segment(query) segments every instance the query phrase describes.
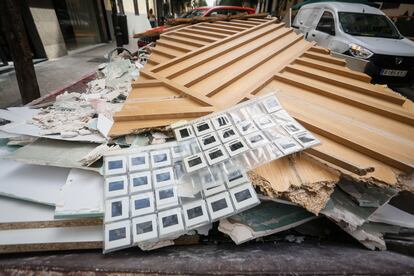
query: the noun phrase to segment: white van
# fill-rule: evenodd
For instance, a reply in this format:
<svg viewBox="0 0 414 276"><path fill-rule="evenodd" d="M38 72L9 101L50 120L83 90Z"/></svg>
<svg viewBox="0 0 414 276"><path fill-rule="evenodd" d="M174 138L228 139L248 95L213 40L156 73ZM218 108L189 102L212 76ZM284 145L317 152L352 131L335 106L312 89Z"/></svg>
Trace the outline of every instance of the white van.
<svg viewBox="0 0 414 276"><path fill-rule="evenodd" d="M291 25L304 35L305 39L317 42L318 45L329 49L334 52L348 55L369 61L365 69L366 73L372 76L374 82L396 85L401 84L405 85L414 83L414 42L402 36L393 23L384 13L373 7L363 4L332 2L327 1L304 5L299 10Z"/></svg>

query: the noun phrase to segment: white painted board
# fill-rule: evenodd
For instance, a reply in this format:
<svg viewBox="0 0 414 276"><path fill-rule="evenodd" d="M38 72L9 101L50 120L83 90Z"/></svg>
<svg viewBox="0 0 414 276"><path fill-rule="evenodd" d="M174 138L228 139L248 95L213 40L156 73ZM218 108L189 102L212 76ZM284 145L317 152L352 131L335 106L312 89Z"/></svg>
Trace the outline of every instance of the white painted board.
<svg viewBox="0 0 414 276"><path fill-rule="evenodd" d="M25 164L11 160L4 160L0 159L0 195L54 206L56 205L58 198L60 189L65 183L70 169L56 167L33 165Z"/></svg>
<svg viewBox="0 0 414 276"><path fill-rule="evenodd" d="M77 169L71 169L67 178L66 183L62 186L60 190L58 203L56 204L55 217L59 218L74 217L95 217L103 215L103 196L104 178L99 173Z"/></svg>

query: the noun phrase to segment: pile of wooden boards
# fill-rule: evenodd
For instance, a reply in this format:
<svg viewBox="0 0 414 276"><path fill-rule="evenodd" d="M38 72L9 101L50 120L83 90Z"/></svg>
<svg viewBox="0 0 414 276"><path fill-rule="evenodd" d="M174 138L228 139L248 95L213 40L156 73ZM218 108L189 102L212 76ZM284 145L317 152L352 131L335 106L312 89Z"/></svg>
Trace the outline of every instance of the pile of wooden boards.
<svg viewBox="0 0 414 276"><path fill-rule="evenodd" d="M344 60L332 57L328 51L316 46L272 18L250 18L244 20L218 21L185 26L161 35L148 62L141 71L121 111L114 115L115 122L110 132L111 137L140 132L145 129L164 127L178 120L189 120L236 104L252 97L275 91L285 109L296 119L319 138L323 144L301 154L279 159L252 172L251 176L263 192L270 196L282 196L304 207L314 213L318 213L325 205L335 185L342 177L383 187L392 187L404 190L414 191L413 178L414 156L414 104L387 87L370 84L370 76L348 69Z"/></svg>

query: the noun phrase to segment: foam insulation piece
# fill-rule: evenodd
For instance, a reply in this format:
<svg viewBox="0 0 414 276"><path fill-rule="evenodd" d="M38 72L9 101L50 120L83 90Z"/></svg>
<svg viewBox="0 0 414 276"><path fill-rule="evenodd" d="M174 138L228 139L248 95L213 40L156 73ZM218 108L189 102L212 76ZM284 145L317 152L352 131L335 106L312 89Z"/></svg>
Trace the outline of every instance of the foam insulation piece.
<svg viewBox="0 0 414 276"><path fill-rule="evenodd" d="M5 196L54 206L56 205L60 188L65 184L70 169L54 167L24 164L11 160L0 160L0 194Z"/></svg>
<svg viewBox="0 0 414 276"><path fill-rule="evenodd" d="M274 234L283 231L290 229L316 218L317 217L303 208L298 206L288 205L272 201L263 201L261 204L253 208L232 216L226 219L221 220L219 225L218 230L230 236L233 241L237 244L243 243L253 239Z"/></svg>
<svg viewBox="0 0 414 276"><path fill-rule="evenodd" d="M369 218L370 221L375 222L388 224L403 227L410 228L414 228L414 215L397 208L389 204L385 204L376 210Z"/></svg>
<svg viewBox="0 0 414 276"><path fill-rule="evenodd" d="M103 194L104 179L98 173L79 169L72 169L70 171L65 184L60 188L59 199L55 211L55 217L60 218L94 217L98 217L102 216L104 211L102 194Z"/></svg>
<svg viewBox="0 0 414 276"><path fill-rule="evenodd" d="M2 157L25 163L48 166L52 166L68 168L79 168L87 170L100 171L98 165L87 167L82 165L81 159L97 147L97 145L93 143L87 143L52 140L41 138L31 144L25 146L15 151L9 155Z"/></svg>
<svg viewBox="0 0 414 276"><path fill-rule="evenodd" d="M3 131L0 130L0 139L9 138L14 138L19 137L22 135L16 134L14 134Z"/></svg>

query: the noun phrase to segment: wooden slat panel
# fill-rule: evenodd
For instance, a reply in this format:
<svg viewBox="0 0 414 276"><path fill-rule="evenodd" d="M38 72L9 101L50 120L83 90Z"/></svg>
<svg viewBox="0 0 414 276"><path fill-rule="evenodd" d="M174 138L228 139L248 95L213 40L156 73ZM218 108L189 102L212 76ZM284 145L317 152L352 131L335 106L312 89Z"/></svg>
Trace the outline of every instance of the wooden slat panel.
<svg viewBox="0 0 414 276"><path fill-rule="evenodd" d="M183 32L187 33L191 33L204 36L204 37L219 38L219 39L227 37L228 35L220 33L210 31L206 30L199 30L192 27L193 28L188 28L183 31Z"/></svg>
<svg viewBox="0 0 414 276"><path fill-rule="evenodd" d="M210 26L200 25L195 25L191 27L192 29L201 30L212 32L215 32L221 34L231 35L236 33L237 31L223 29L223 28L212 27L210 24Z"/></svg>
<svg viewBox="0 0 414 276"><path fill-rule="evenodd" d="M343 60L330 56L328 50L318 47L271 20L223 21L211 23L202 23L180 29L162 37L159 51L154 54L161 55L166 52L176 56L150 68L146 67L140 72L143 78L137 81L123 109L130 105L130 113L122 111L117 119L130 119L135 116L136 120L115 123L113 133L124 133L128 130L169 124L175 120L174 116L193 118L200 112L209 112L231 106L243 100L277 89L282 89L277 93L285 109L316 134L324 144L308 151L310 156L356 179L400 185L399 175L413 170L414 162L414 110L412 103L388 89L370 84L370 79L367 75L347 69ZM174 109L174 102L188 101L180 107L183 112ZM156 101L163 102L158 112L155 105ZM309 170L312 166L305 162L303 166ZM140 111L154 104L154 109ZM289 175L286 181L292 181L295 176ZM179 46L192 48L187 52ZM199 40L214 37L214 41ZM277 168L273 163L269 168ZM196 46L191 43L201 43ZM200 107L200 111L194 109Z"/></svg>
<svg viewBox="0 0 414 276"><path fill-rule="evenodd" d="M392 118L409 124L414 126L414 115L404 110L400 109L396 109L388 105L383 105L379 103L373 103L377 100L373 99L366 99L360 95L355 95L351 96L343 95L339 93L334 90L328 88L328 85L324 85L323 83L316 85L316 83L313 79L309 79L293 74L284 73L275 75L275 78L282 81L307 90L310 91L321 94L324 96L334 98L355 106Z"/></svg>

